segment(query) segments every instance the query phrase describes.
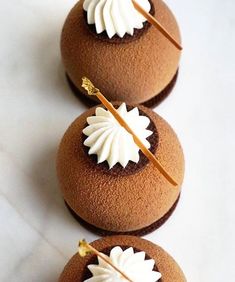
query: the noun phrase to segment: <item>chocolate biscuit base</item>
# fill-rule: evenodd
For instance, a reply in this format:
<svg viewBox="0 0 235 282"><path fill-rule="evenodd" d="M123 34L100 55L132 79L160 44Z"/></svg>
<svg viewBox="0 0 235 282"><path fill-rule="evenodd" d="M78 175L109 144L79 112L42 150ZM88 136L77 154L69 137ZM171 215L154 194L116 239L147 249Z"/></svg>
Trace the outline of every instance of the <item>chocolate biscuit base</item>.
<svg viewBox="0 0 235 282"><path fill-rule="evenodd" d="M73 83L81 92L85 94L85 90L81 88L81 80L83 76L87 76L101 92L105 93L107 99L111 101L119 100L127 102L129 104L144 103L163 91L172 80L178 69L181 52L170 42L152 25L137 39L130 42L125 42L125 40L119 44L101 40L95 37L89 29L84 18L83 1L79 1L71 11L68 16L64 25L61 38L61 48L62 58L66 72ZM159 21L178 42L181 42L180 34L178 26L174 16L170 10L164 2L160 0L152 0L155 11L155 16Z"/></svg>
<svg viewBox="0 0 235 282"><path fill-rule="evenodd" d="M69 211L76 221L77 221L84 227L94 233L95 233L100 236L105 237L103 236L120 235L126 235L139 236L141 237L146 235L154 231L159 228L170 218L179 202L180 196L179 196L176 201L167 213L161 218L156 221L150 225L144 228L138 230L126 232L115 232L104 230L93 225L92 225L85 221L74 212L70 207L66 201L65 200L65 204Z"/></svg>
<svg viewBox="0 0 235 282"><path fill-rule="evenodd" d="M127 246L132 247L135 249L144 251L147 255L155 261L156 266L158 270L162 275L161 282L186 282L185 276L183 272L175 260L165 251L160 247L151 242L141 238L132 236L126 236L123 235L119 236L115 236L105 237L90 244L100 252L101 252L106 250L115 246ZM84 274L89 263L95 256L92 254L85 257L81 257L77 254L73 256L65 267L59 279L59 282L83 282Z"/></svg>
<svg viewBox="0 0 235 282"><path fill-rule="evenodd" d="M167 86L158 94L149 100L143 103L141 104L146 107L153 108L157 106L169 96L174 88L175 85L177 81L179 71L177 69L177 71L173 78ZM91 107L96 105L100 103L97 99L91 98L92 97L80 91L75 85L69 77L68 73L67 75L66 73L66 77L70 88L76 97L78 97L83 104L90 108Z"/></svg>
<svg viewBox="0 0 235 282"><path fill-rule="evenodd" d="M82 130L86 124L87 117L93 115L95 111L95 107L82 114L79 118L74 121L65 134L62 140L58 151L57 160L57 172L63 197L74 212L85 221L101 229L114 232L129 232L147 227L163 217L169 211L176 201L180 194L184 173L184 158L181 146L176 135L168 123L151 110L142 106L137 107L148 116L156 126L158 135L158 144L155 154L160 162L178 183L177 187L172 186L156 168L149 162L138 171L128 175L114 175L103 169L100 165L96 164L84 150Z"/></svg>

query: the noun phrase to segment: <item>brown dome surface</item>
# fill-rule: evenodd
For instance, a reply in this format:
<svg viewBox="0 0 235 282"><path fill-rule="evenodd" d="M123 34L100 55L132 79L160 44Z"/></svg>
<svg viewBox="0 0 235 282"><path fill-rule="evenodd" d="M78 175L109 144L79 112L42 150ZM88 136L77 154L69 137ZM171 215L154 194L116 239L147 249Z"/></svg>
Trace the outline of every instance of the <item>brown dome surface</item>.
<svg viewBox="0 0 235 282"><path fill-rule="evenodd" d="M161 248L151 242L141 238L132 236L109 236L111 237L106 237L93 242L91 245L101 252L105 249L114 247L115 246L129 246L139 250L143 251L151 258L155 260L156 266L162 277L158 282L187 282L184 274L174 259ZM80 282L84 281L84 272L86 271L86 267L94 255L90 255L83 258L76 254L72 258L65 267L60 277L59 282Z"/></svg>
<svg viewBox="0 0 235 282"><path fill-rule="evenodd" d="M86 76L92 80L97 87L101 89L108 99L113 101L118 100L124 101L130 104L135 103L142 103L148 101L161 92L170 84L177 72L180 56L180 51L167 40L155 27L151 26L145 30L140 37L129 42L124 39L117 43L112 41L98 39L91 31L84 16L84 12L82 6L84 1L80 1L71 11L68 16L63 28L61 40L61 47L62 57L68 76L75 86L79 89L81 93L85 93L81 86L81 77ZM177 41L181 42L179 29L174 16L165 3L160 0L152 0L155 12L155 16Z"/></svg>
<svg viewBox="0 0 235 282"><path fill-rule="evenodd" d="M95 107L87 111L74 121L65 134L62 140L58 151L57 160L57 171L62 193L65 200L71 209L81 218L87 223L104 230L116 232L128 232L138 230L149 226L161 218L174 206L179 196L184 174L184 158L181 146L175 133L165 120L151 110L142 106L138 106L139 110L146 114L156 126L158 135L158 143L155 154L160 162L178 183L177 187L172 186L154 166L147 161L143 167L129 174L122 173L118 174L112 173L112 170L104 170L101 164L96 164L90 155L87 154L83 144L84 137L82 131L86 125L86 120L88 116L92 116L95 112Z"/></svg>

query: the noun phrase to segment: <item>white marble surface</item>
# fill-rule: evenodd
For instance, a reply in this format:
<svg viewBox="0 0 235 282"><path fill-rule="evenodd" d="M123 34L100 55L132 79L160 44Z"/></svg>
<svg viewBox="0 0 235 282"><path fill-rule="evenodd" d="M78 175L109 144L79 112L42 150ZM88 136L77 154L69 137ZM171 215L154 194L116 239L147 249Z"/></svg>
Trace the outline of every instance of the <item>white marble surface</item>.
<svg viewBox="0 0 235 282"><path fill-rule="evenodd" d="M79 226L68 213L60 196L55 170L55 157L58 144L62 135L67 127L85 108L71 93L66 83L60 59L59 42L61 29L65 16L76 0L52 0L42 1L16 0L6 1L0 0L0 7L0 184L0 281L5 282L42 282L56 282L66 262L76 252L77 239L85 237L90 241L97 237ZM231 0L220 1L216 0L180 1L167 0L176 14L183 34L184 49L178 82L173 94L155 110L172 124L179 136L185 151L186 163L186 172L181 201L174 215L162 228L146 237L159 244L172 254L182 267L190 282L208 282L235 281L235 243L235 188L234 181L235 133L234 129L235 109L235 35L235 2Z"/></svg>

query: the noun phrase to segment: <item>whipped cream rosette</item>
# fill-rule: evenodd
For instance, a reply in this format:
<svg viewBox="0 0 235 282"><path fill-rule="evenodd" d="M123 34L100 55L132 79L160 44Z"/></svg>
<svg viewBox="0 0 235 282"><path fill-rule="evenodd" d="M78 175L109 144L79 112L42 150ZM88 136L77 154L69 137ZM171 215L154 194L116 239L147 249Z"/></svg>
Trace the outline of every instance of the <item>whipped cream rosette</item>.
<svg viewBox="0 0 235 282"><path fill-rule="evenodd" d="M155 263L154 259L145 259L146 255L144 251L138 252L134 252L134 249L131 247L124 250L119 246L116 246L111 249L110 255L101 254L120 270L124 273L134 282L156 282L161 278L161 274L157 271L153 270ZM93 276L83 282L107 282L111 281L120 282L124 282L125 280L122 275L115 270L111 265L107 263L98 256L98 265L92 264L88 265L88 269L89 269Z"/></svg>
<svg viewBox="0 0 235 282"><path fill-rule="evenodd" d="M107 31L106 32L110 39L116 34L122 38L126 33L132 35L133 35L135 29L139 29L143 28L143 23L147 20L135 9L131 0L85 0L83 5L83 9L87 12L87 20L88 24L95 24L97 34ZM148 0L136 0L146 12L150 12L151 6Z"/></svg>
<svg viewBox="0 0 235 282"><path fill-rule="evenodd" d="M116 163L120 163L125 168L129 161L132 161L138 164L139 158L139 147L135 143L131 134L126 131L113 116L109 111L97 106L95 113L95 116L88 117L87 120L88 126L83 131L84 134L88 136L83 145L90 147L89 154L96 154L98 157L98 163L104 162L106 159L111 169ZM135 133L141 140L147 148L150 148L150 143L146 140L152 133L152 131L146 129L150 123L150 119L145 116L141 116L137 107L127 112L126 104L122 103L117 110L118 112L124 119Z"/></svg>

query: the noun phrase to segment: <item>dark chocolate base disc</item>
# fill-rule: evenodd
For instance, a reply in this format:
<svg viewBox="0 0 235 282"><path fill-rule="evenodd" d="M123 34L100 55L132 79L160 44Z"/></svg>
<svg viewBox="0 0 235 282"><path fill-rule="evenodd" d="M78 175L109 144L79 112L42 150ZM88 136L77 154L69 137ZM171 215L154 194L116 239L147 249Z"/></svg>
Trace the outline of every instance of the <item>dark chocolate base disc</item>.
<svg viewBox="0 0 235 282"><path fill-rule="evenodd" d="M160 104L161 102L167 98L172 91L177 81L179 69L178 69L172 80L170 82L159 94L147 101L141 104L144 106L149 108L153 108Z"/></svg>
<svg viewBox="0 0 235 282"><path fill-rule="evenodd" d="M152 108L156 106L162 102L165 99L165 97L166 99L173 89L176 83L178 75L178 69L177 71L173 78L167 86L158 94L149 100L141 104L149 108ZM66 72L66 77L71 90L76 95L74 96L78 97L83 104L89 108L101 103L98 101L92 100L87 96L82 93L74 84L67 73Z"/></svg>
<svg viewBox="0 0 235 282"><path fill-rule="evenodd" d="M179 196L173 205L167 213L162 217L150 225L141 229L127 232L117 232L104 230L95 226L91 224L90 224L77 215L71 208L65 200L65 202L66 206L74 218L84 227L92 232L97 234L103 237L105 236L120 235L125 235L140 236L144 236L154 231L164 224L167 221L174 211L179 201L180 197L180 194Z"/></svg>

